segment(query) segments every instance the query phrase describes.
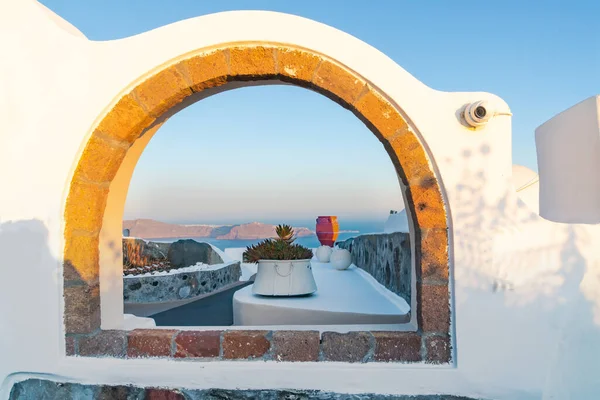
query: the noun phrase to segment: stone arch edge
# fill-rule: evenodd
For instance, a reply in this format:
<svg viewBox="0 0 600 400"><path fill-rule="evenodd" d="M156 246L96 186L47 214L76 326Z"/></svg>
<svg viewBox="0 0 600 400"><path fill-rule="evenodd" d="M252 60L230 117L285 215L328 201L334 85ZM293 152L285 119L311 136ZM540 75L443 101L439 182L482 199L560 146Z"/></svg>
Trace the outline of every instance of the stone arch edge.
<svg viewBox="0 0 600 400"><path fill-rule="evenodd" d="M400 109L379 90L358 74L324 55L296 46L271 42L238 42L194 51L155 68L124 91L116 102L97 123L80 157L71 182L65 208L64 282L66 343L68 355L130 357L143 356L178 357L175 350L162 354L145 353L140 355L130 349L136 342L161 341L171 343L169 349L174 348L181 333L159 330L125 332L100 330L99 255L99 235L110 184L130 146L166 112L195 94L233 82L279 80L314 90L325 95L351 111L362 120L383 144L391 158L406 189L405 197L414 225L418 332L352 332L347 335L359 337L369 343L368 359L355 361L385 361L451 363L449 273L449 245L448 218L441 188L424 145L411 127ZM315 332L294 332L231 331L219 336L217 359L235 359L240 357L226 352L227 338L241 335L268 342L269 353L277 352L277 343L293 346L294 341L315 343ZM347 336L326 332L320 337L316 331L317 354L322 354L322 346L342 347ZM187 332L200 340L206 332ZM109 349L107 342L123 344ZM253 358L264 359L266 353Z"/></svg>

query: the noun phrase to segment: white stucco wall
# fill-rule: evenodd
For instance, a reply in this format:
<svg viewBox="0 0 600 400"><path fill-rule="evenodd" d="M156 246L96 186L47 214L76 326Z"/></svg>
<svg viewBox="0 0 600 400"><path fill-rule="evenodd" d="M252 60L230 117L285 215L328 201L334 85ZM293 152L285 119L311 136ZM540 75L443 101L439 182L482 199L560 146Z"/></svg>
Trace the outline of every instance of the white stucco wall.
<svg viewBox="0 0 600 400"><path fill-rule="evenodd" d="M512 182L520 200L522 200L532 212L539 214L539 177L537 173L526 167L514 164L512 170Z"/></svg>
<svg viewBox="0 0 600 400"><path fill-rule="evenodd" d="M510 116L496 116L481 130L471 131L459 123L456 112L469 101L488 100L498 111L507 112L509 107L498 97L485 93L445 93L426 87L383 54L359 40L333 28L295 16L269 12L229 12L190 19L129 38L106 42L91 42L63 23L49 17L49 11L32 0L0 2L0 118L4 123L0 135L0 244L2 283L0 294L0 398L6 398L13 382L31 375L93 383L126 383L205 388L307 388L347 392L410 393L442 393L499 399L594 399L600 391L600 382L597 378L600 356L600 248L594 244L600 237L598 226L558 224L542 219L518 198L512 180ZM157 360L127 360L64 358L62 288L63 213L69 182L91 129L124 91L155 69L181 55L205 46L234 41L272 41L297 45L326 54L353 69L382 90L402 108L425 141L439 171L451 213L453 296L456 362L454 368L392 364L349 365L333 363L301 364L230 362L205 363ZM110 237L122 235L114 220L106 221L103 232ZM548 166L540 163L540 177ZM128 186L128 176L118 184Z"/></svg>

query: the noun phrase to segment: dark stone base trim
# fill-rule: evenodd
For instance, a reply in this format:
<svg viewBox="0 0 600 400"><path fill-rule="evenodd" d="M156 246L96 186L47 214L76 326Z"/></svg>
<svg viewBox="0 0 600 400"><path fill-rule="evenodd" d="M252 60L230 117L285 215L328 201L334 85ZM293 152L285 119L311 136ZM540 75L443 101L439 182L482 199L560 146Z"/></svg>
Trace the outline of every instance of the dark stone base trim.
<svg viewBox="0 0 600 400"><path fill-rule="evenodd" d="M309 390L272 390L268 389L256 390L197 389L145 388L129 386L88 385L37 379L30 379L16 383L12 388L9 400L27 400L48 399L73 400L80 399L141 400L145 399L192 400L206 399L213 400L248 400L252 399L271 400L301 400L308 399L331 400L479 400L467 397L446 395L419 395L415 396L403 395L347 394Z"/></svg>

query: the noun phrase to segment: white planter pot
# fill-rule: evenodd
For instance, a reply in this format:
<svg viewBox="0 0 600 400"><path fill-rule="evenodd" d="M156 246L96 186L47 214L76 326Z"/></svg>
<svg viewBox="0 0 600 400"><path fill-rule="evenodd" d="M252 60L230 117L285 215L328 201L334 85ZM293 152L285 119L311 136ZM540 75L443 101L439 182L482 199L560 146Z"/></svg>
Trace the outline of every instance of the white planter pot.
<svg viewBox="0 0 600 400"><path fill-rule="evenodd" d="M296 296L314 293L317 289L316 283L313 276L310 260L260 260L252 290L253 294L268 296Z"/></svg>

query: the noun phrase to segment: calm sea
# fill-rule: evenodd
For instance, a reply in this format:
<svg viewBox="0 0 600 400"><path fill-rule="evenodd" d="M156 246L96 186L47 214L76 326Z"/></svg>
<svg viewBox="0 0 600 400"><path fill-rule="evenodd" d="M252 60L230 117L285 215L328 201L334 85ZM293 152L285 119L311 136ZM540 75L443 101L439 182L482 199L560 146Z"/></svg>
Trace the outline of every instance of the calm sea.
<svg viewBox="0 0 600 400"><path fill-rule="evenodd" d="M173 242L182 239L192 239L201 242L206 242L211 244L222 250L229 248L244 248L262 241L262 239L244 240L226 240L204 237L191 237L187 238L180 238L148 239L157 242ZM372 223L359 223L353 224L350 226L340 226L340 230L357 231L359 232L345 233L340 233L337 240L340 241L357 236L361 234L372 233L379 233L383 231L383 223L376 222ZM316 236L309 236L297 238L295 243L303 245L309 248L315 248L321 246ZM299 225L303 227L308 225Z"/></svg>

